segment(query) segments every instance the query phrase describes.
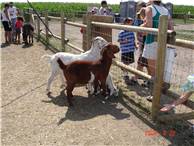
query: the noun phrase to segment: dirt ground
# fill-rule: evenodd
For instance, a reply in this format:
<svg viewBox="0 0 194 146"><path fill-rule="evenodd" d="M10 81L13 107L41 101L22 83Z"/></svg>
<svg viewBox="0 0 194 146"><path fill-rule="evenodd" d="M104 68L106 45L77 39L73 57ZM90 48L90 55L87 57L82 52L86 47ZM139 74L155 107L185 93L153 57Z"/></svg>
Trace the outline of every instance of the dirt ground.
<svg viewBox="0 0 194 146"><path fill-rule="evenodd" d="M139 118L136 113L127 101L121 97L117 98L113 98L106 101L101 97L88 97L84 87L77 88L74 90L75 100L74 99L75 107L73 108L68 108L67 103L66 96L60 88L60 82L58 78L54 83L52 87L52 94L48 97L45 92L46 84L50 69L46 60L40 60L41 56L45 54L52 54L49 50L45 50L45 47L40 43L36 43L32 46L27 48L22 48L22 45L12 45L1 48L1 72L2 82L1 105L1 139L2 145L8 146L45 145L132 145L148 145L153 146L168 145L174 142L168 138L164 138L161 134L156 134L152 136L148 136L146 132L154 130L153 125Z"/></svg>

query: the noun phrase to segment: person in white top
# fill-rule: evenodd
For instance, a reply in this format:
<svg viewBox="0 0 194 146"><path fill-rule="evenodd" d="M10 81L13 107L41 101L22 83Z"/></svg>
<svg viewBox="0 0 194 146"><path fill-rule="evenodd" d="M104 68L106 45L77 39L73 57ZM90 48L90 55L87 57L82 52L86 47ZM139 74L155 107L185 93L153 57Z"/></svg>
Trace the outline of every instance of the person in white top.
<svg viewBox="0 0 194 146"><path fill-rule="evenodd" d="M151 0L149 1L153 3L152 4L146 7L146 14L145 21L141 26L143 27L158 28L159 21L159 17L162 15L166 15L169 16L168 27L168 29L173 30L173 26L171 22L172 22L170 16L170 15L167 9L161 4L161 0ZM150 68L151 72L151 76L155 76L155 63L157 56L157 41L155 40L153 35L149 34L147 34L146 39L145 45L143 53L143 57L147 58L148 60L148 66L152 68Z"/></svg>
<svg viewBox="0 0 194 146"><path fill-rule="evenodd" d="M101 2L101 6L99 10L99 15L106 15L104 16L109 15L110 15L111 12L109 11L113 10L109 7L108 6L107 1L106 0L102 0Z"/></svg>
<svg viewBox="0 0 194 146"><path fill-rule="evenodd" d="M5 34L5 43L7 44L11 43L11 30L12 32L11 24L11 20L8 9L9 9L9 5L10 4L6 3L4 4L4 8L1 12L1 20L4 28Z"/></svg>
<svg viewBox="0 0 194 146"><path fill-rule="evenodd" d="M150 0L150 5L146 7L146 14L145 21L141 26L143 27L158 28L159 24L159 17L162 15L167 15L169 20L168 21L168 29L173 30L172 20L168 11L162 4L161 0ZM142 56L147 59L148 63L148 67L150 71L150 75L153 77L155 77L155 70L156 64L157 52L158 46L157 41L154 36L155 35L149 34L147 34L146 37L146 39L144 47L143 54Z"/></svg>
<svg viewBox="0 0 194 146"><path fill-rule="evenodd" d="M17 17L17 9L14 5L13 7L13 2L10 2L9 5L9 9L8 10L11 18L12 30L12 41L15 41L16 34L15 29L15 25Z"/></svg>

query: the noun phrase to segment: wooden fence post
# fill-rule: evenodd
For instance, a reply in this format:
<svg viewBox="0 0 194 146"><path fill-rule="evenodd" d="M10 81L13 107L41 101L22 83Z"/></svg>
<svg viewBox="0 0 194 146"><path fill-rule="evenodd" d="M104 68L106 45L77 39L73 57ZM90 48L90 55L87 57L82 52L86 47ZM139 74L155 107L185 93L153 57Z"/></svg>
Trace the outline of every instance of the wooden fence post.
<svg viewBox="0 0 194 146"><path fill-rule="evenodd" d="M49 33L47 28L45 26L46 38L46 48L48 48L49 40ZM45 11L45 23L49 29L48 16L48 11Z"/></svg>
<svg viewBox="0 0 194 146"><path fill-rule="evenodd" d="M64 21L65 23L64 18L64 12L61 12L61 43L62 51L65 51L65 24Z"/></svg>
<svg viewBox="0 0 194 146"><path fill-rule="evenodd" d="M186 12L183 17L184 17L184 24L186 24L186 20L187 22L186 17Z"/></svg>
<svg viewBox="0 0 194 146"><path fill-rule="evenodd" d="M87 26L86 30L87 42L87 49L89 49L91 45L92 35L92 28L91 19L91 15L87 15Z"/></svg>
<svg viewBox="0 0 194 146"><path fill-rule="evenodd" d="M152 119L155 120L156 120L157 116L160 106L161 88L162 90L163 80L164 73L165 61L166 51L167 35L168 17L166 16L160 16L159 23L159 27L158 38L157 43L158 41L157 59L156 66L156 72L154 82L152 106Z"/></svg>
<svg viewBox="0 0 194 146"><path fill-rule="evenodd" d="M37 18L37 36L38 34L37 41L41 40L40 39L40 20L41 19Z"/></svg>

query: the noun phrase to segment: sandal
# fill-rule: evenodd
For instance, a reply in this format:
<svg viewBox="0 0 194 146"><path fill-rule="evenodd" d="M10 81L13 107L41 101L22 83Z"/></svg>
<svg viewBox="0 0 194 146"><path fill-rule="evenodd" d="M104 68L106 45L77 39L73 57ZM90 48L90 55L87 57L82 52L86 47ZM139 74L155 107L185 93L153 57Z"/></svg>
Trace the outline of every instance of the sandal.
<svg viewBox="0 0 194 146"><path fill-rule="evenodd" d="M169 104L164 104L164 107L159 110L162 112L167 112L173 109L174 107L175 109L175 105Z"/></svg>
<svg viewBox="0 0 194 146"><path fill-rule="evenodd" d="M146 99L151 102L152 102L153 96L151 95L152 96L147 96Z"/></svg>

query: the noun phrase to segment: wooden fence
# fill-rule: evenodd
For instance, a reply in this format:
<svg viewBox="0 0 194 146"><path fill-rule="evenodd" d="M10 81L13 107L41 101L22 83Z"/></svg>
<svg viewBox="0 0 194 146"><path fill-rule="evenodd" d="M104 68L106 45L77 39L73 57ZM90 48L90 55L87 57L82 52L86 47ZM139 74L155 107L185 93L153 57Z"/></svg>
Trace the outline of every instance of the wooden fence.
<svg viewBox="0 0 194 146"><path fill-rule="evenodd" d="M167 36L170 36L171 39L167 39L172 41L168 42L168 44L175 45L176 45L189 48L194 50L194 42L184 40L176 39L175 38L175 34L173 31L167 30L167 16L160 16L159 24L159 28L158 29L152 28L146 28L142 27L130 26L100 22L90 21L90 25L87 25L68 21L64 18L64 14L62 11L61 16L62 17L54 17L48 16L47 12L45 13L45 17L44 19L47 25L48 28L49 26L48 19L52 19L59 20L61 23L61 36L53 35L54 38L61 40L61 45L63 49L63 51L65 51L65 47L66 45L80 52L84 52L84 50L70 43L69 43L67 38L65 38L65 24L77 27L86 29L87 40L87 44L90 44L92 32L91 30L95 29L95 27L111 28L112 29L127 30L135 32L140 32L151 33L157 35L158 49L157 61L156 70L156 76L153 80L151 76L145 73L124 64L118 61L113 61L114 65L118 66L119 68L124 69L132 73L153 81L154 83L154 88L152 106L152 116L153 120L159 120L163 121L174 120L182 118L189 119L193 119L194 117L194 112L181 114L176 114L172 116L170 115L161 116L157 113L159 113L160 105L160 100L162 93L162 88L164 72L165 56L166 56ZM49 44L49 34L48 30L40 32L40 21L41 20L37 19L38 39L40 38L41 33L45 35L47 44ZM92 17L93 16L89 16L88 19Z"/></svg>

